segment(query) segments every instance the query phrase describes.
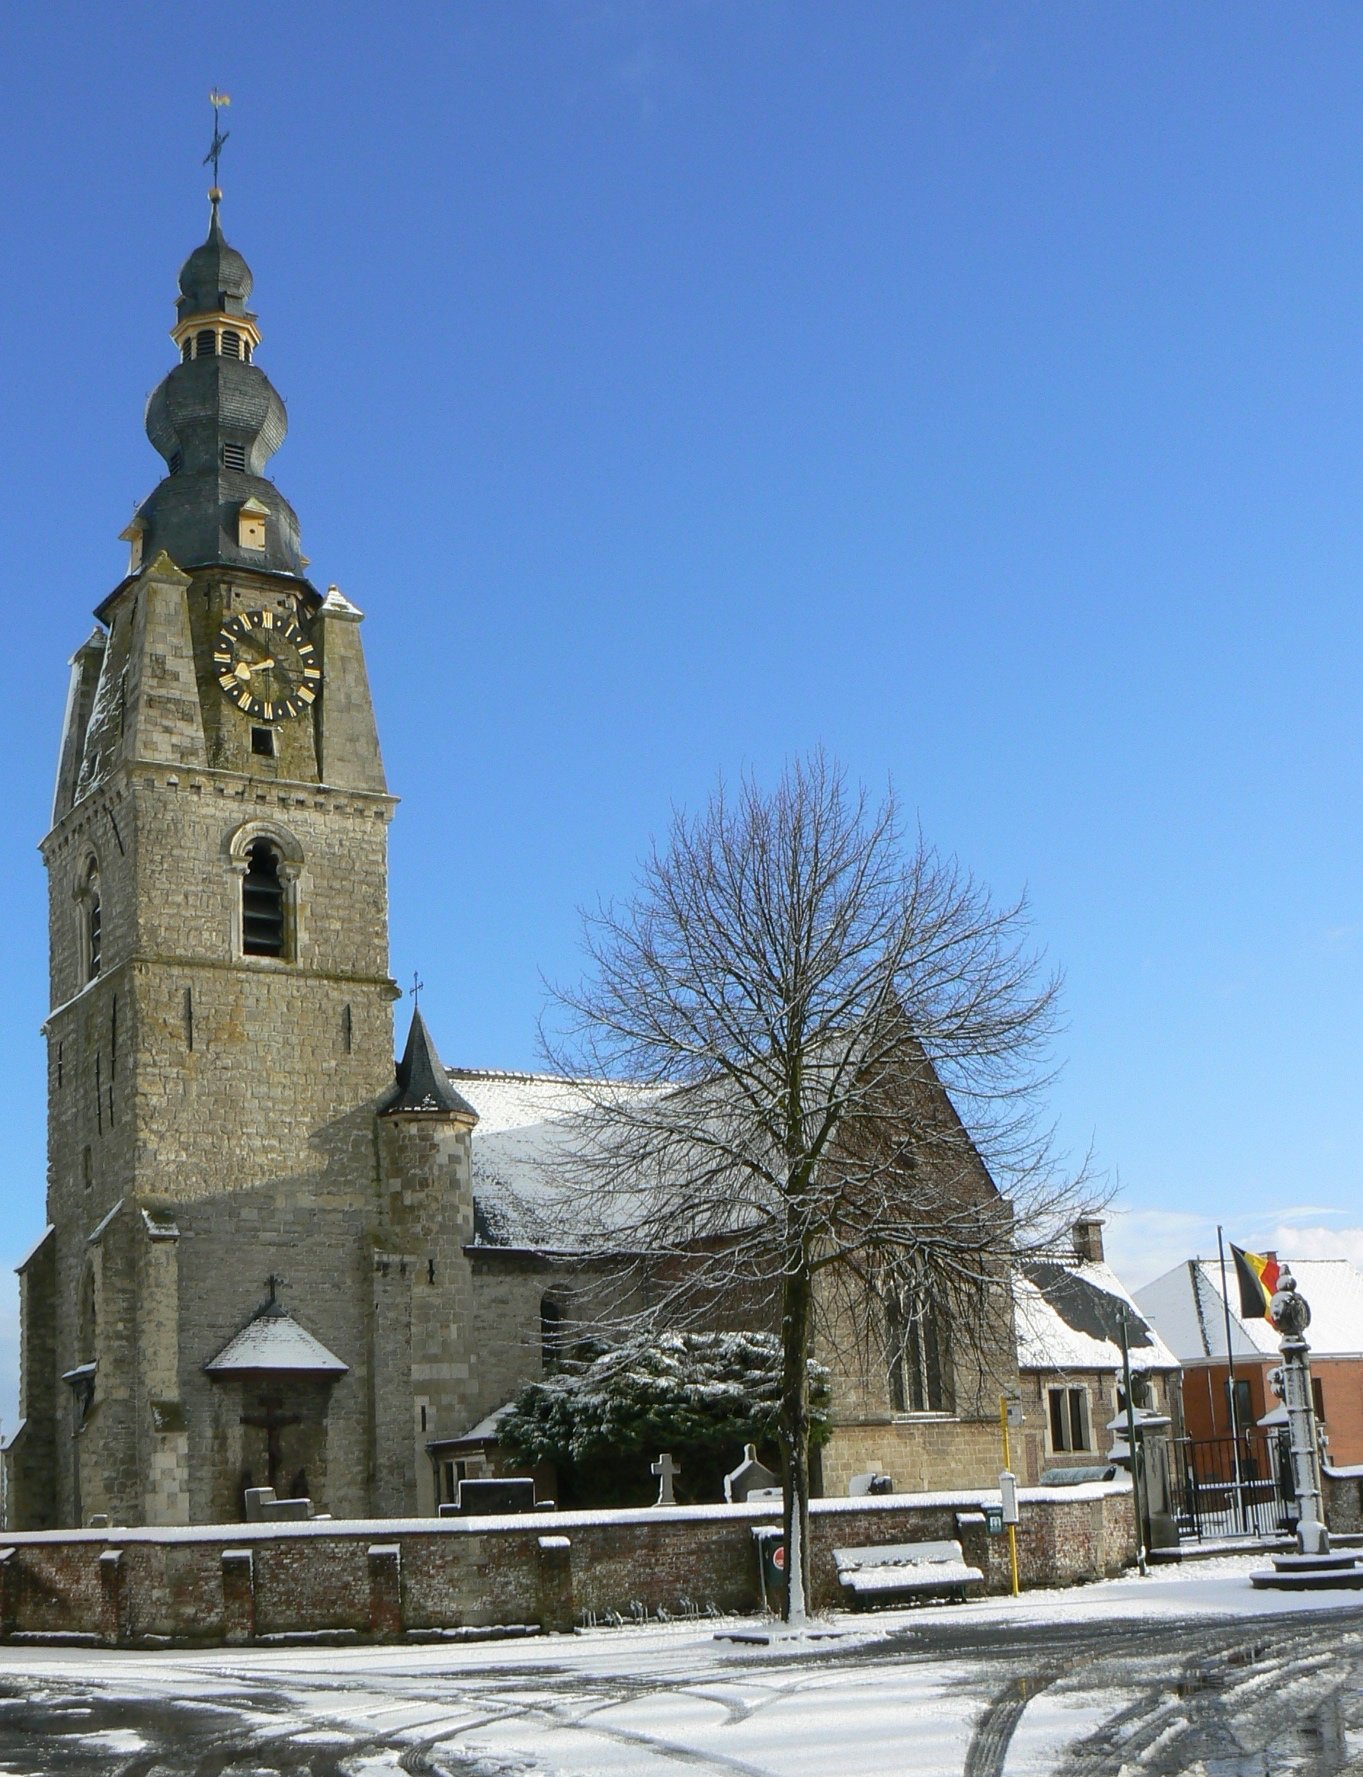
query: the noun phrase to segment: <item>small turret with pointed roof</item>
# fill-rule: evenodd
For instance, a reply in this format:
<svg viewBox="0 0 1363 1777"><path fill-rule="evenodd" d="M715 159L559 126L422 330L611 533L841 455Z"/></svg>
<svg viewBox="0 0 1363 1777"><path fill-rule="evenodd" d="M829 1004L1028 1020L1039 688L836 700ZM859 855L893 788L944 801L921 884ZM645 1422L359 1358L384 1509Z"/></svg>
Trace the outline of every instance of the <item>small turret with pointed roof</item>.
<svg viewBox="0 0 1363 1777"><path fill-rule="evenodd" d="M477 1122L477 1112L453 1087L439 1057L433 1039L419 1008L414 1009L404 1054L396 1069L396 1090L394 1098L385 1108L385 1114L423 1113L453 1115L467 1120L470 1126Z"/></svg>

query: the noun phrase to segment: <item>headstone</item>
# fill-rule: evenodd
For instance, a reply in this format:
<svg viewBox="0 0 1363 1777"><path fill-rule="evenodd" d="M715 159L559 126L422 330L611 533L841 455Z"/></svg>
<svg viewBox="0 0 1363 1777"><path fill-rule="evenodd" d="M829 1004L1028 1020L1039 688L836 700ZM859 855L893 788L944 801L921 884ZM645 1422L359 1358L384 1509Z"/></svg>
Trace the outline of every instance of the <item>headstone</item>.
<svg viewBox="0 0 1363 1777"><path fill-rule="evenodd" d="M848 1494L852 1497L872 1495L885 1495L893 1492L893 1481L891 1477L877 1472L869 1472L852 1476L848 1484Z"/></svg>
<svg viewBox="0 0 1363 1777"><path fill-rule="evenodd" d="M453 1512L442 1506L440 1515L490 1515L511 1514L537 1510L533 1477L498 1477L461 1480L458 1485L458 1502Z"/></svg>
<svg viewBox="0 0 1363 1777"><path fill-rule="evenodd" d="M291 1499L274 1499L262 1503L261 1516L264 1521L299 1521L310 1520L313 1515L311 1502L308 1497Z"/></svg>
<svg viewBox="0 0 1363 1777"><path fill-rule="evenodd" d="M681 1466L675 1462L670 1452L663 1452L651 1466L651 1472L659 1478L659 1493L655 1505L676 1505L673 1483L675 1476L681 1472Z"/></svg>
<svg viewBox="0 0 1363 1777"><path fill-rule="evenodd" d="M272 1487L247 1488L244 1495L246 1518L248 1522L258 1522L263 1520L264 1514L263 1508L266 1503L275 1501L275 1491Z"/></svg>
<svg viewBox="0 0 1363 1777"><path fill-rule="evenodd" d="M757 1459L755 1444L749 1443L744 1445L744 1460L724 1477L724 1497L730 1503L740 1503L754 1496L771 1497L773 1492L779 1493L779 1477Z"/></svg>

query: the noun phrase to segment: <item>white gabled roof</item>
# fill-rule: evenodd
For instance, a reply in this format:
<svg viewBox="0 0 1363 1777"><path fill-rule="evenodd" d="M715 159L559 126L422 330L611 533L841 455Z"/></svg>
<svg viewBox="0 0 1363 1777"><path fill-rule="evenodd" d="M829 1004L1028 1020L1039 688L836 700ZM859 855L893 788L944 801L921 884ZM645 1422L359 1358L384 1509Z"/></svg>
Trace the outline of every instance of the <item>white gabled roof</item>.
<svg viewBox="0 0 1363 1777"><path fill-rule="evenodd" d="M512 1244L534 1240L534 1211L552 1196L554 1167L567 1161L577 1132L569 1119L599 1103L602 1089L627 1093L657 1091L656 1087L623 1085L577 1080L563 1076L454 1068L448 1070L451 1083L477 1114L478 1120L471 1138L471 1167L474 1196L495 1240Z"/></svg>
<svg viewBox="0 0 1363 1777"><path fill-rule="evenodd" d="M251 1319L203 1369L210 1374L250 1371L268 1371L340 1375L350 1368L332 1353L286 1311L272 1304Z"/></svg>
<svg viewBox="0 0 1363 1777"><path fill-rule="evenodd" d="M1014 1317L1020 1370L1094 1371L1119 1372L1123 1365L1120 1332L1122 1311L1127 1313L1130 1360L1133 1369L1178 1370L1179 1360L1150 1325L1106 1261L1083 1260L1067 1265L1029 1263L1014 1279Z"/></svg>
<svg viewBox="0 0 1363 1777"><path fill-rule="evenodd" d="M1137 1292L1136 1300L1183 1362L1226 1359L1226 1319L1219 1261L1196 1259L1184 1262ZM1312 1312L1306 1338L1317 1356L1363 1355L1363 1276L1347 1259L1280 1260L1291 1272ZM1226 1277L1230 1308L1231 1347L1234 1357L1278 1358L1281 1340L1267 1319L1241 1319L1235 1269L1227 1256Z"/></svg>

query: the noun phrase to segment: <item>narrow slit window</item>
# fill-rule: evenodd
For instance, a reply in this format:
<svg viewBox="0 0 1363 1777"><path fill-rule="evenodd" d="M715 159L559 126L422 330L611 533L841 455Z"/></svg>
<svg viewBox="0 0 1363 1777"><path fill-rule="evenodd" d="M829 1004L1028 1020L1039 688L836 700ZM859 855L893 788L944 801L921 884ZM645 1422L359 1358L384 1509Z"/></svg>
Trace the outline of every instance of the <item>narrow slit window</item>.
<svg viewBox="0 0 1363 1777"><path fill-rule="evenodd" d="M242 885L242 920L243 950L246 955L277 957L284 956L285 916L285 891L279 868L280 860L277 851L267 841L258 840L249 848L247 869Z"/></svg>
<svg viewBox="0 0 1363 1777"><path fill-rule="evenodd" d="M183 1012L184 1018L184 1028L186 1047L189 1052L194 1050L194 1015L193 992L192 987L187 986L184 990Z"/></svg>
<svg viewBox="0 0 1363 1777"><path fill-rule="evenodd" d="M353 1041L353 1027L352 1008L348 1002L343 1008L341 1022L342 1045L345 1053L351 1053Z"/></svg>
<svg viewBox="0 0 1363 1777"><path fill-rule="evenodd" d="M83 981L92 981L100 974L102 965L102 907L100 879L97 865L92 859L76 892Z"/></svg>

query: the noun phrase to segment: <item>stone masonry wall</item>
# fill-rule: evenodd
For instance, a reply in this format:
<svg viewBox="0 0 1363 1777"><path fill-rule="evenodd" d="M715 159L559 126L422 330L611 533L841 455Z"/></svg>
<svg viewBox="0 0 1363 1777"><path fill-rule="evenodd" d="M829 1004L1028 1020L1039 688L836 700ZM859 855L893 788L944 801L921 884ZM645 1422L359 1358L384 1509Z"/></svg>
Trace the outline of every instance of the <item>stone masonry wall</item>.
<svg viewBox="0 0 1363 1777"><path fill-rule="evenodd" d="M0 1551L0 1638L84 1635L112 1644L175 1640L221 1643L328 1629L369 1637L515 1624L566 1630L589 1613L700 1609L742 1613L760 1606L753 1526L779 1522L779 1507L748 1505L642 1509L607 1513L540 1513L517 1518L346 1521L163 1530L45 1533L13 1536ZM980 1507L990 1494L962 1494L816 1502L812 1514L813 1601L819 1611L842 1605L831 1552L838 1547L956 1537L992 1592L1008 1590L1007 1539L987 1536ZM1026 1589L1105 1577L1135 1558L1130 1496L1122 1487L1084 1487L1023 1496L1017 1547L1022 1583Z"/></svg>

